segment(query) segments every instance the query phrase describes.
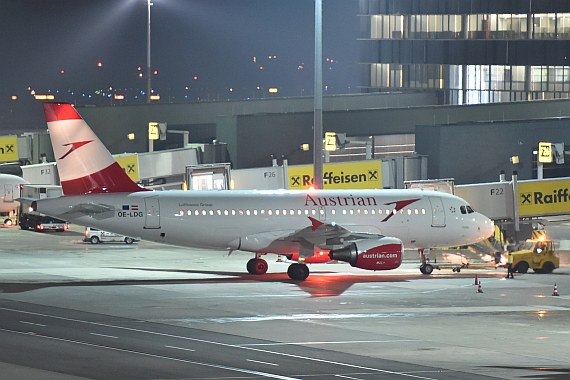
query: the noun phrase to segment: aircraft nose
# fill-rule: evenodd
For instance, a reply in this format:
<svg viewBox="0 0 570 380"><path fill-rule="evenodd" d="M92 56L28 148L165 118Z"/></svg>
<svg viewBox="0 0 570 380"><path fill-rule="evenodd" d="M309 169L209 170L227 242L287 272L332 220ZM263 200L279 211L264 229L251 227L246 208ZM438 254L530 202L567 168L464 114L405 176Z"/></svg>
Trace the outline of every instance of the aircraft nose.
<svg viewBox="0 0 570 380"><path fill-rule="evenodd" d="M480 214L478 226L478 228L481 234L483 239L487 238L493 235L495 229L494 222L485 216Z"/></svg>

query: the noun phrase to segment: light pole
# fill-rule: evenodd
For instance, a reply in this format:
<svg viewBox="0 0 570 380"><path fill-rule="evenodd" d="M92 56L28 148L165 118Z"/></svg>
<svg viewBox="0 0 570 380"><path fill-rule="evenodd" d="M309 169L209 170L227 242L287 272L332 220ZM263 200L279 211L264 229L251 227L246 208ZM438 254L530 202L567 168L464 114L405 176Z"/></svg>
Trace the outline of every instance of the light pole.
<svg viewBox="0 0 570 380"><path fill-rule="evenodd" d="M322 67L322 0L315 0L315 51L314 106L314 140L313 144L314 148L313 157L314 170L313 177L313 187L316 189L323 189L323 159L322 155L323 151L323 118Z"/></svg>
<svg viewBox="0 0 570 380"><path fill-rule="evenodd" d="M151 103L151 7L153 4L151 0L147 0L147 16L148 14L147 21L147 91L146 96L147 94L147 103Z"/></svg>

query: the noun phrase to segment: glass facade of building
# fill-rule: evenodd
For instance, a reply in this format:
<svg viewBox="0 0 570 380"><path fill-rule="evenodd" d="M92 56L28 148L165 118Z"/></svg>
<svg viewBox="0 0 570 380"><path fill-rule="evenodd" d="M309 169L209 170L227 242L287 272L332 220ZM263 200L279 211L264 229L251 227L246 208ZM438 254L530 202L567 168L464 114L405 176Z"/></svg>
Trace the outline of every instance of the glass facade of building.
<svg viewBox="0 0 570 380"><path fill-rule="evenodd" d="M541 0L361 0L362 32L362 61L369 86L364 89L369 92L410 89L415 90L441 90L443 103L466 104L541 99L568 98L570 91L570 1Z"/></svg>

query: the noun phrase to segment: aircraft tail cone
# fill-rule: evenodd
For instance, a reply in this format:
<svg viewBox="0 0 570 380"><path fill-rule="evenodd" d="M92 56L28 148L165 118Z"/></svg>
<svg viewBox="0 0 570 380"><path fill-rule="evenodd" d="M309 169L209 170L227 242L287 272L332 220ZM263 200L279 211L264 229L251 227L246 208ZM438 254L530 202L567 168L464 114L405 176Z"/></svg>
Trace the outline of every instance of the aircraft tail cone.
<svg viewBox="0 0 570 380"><path fill-rule="evenodd" d="M481 283L479 280L478 284L477 293L483 293L482 286L481 287Z"/></svg>
<svg viewBox="0 0 570 380"><path fill-rule="evenodd" d="M553 291L552 296L559 296L558 287L557 289L557 285L555 282Z"/></svg>

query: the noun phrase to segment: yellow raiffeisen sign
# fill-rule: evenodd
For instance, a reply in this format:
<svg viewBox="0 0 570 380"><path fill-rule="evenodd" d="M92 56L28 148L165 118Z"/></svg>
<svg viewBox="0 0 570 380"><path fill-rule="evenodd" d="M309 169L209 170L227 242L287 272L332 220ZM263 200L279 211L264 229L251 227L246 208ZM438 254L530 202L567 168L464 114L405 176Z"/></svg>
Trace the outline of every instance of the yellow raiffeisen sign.
<svg viewBox="0 0 570 380"><path fill-rule="evenodd" d="M134 181L137 182L140 180L138 160L138 154L126 154L128 155L114 156L114 157L118 163L123 169L128 176Z"/></svg>
<svg viewBox="0 0 570 380"><path fill-rule="evenodd" d="M570 179L563 180L537 181L526 183L518 183L519 215L522 217L540 215L552 215L566 213L570 213Z"/></svg>
<svg viewBox="0 0 570 380"><path fill-rule="evenodd" d="M378 160L374 161L364 161L344 163L332 163L323 165L323 183L325 189L363 189L382 188L381 161ZM313 180L313 165L303 165L301 166L289 166L287 176L289 189L296 190L308 189L312 186Z"/></svg>
<svg viewBox="0 0 570 380"><path fill-rule="evenodd" d="M18 151L17 140L17 136L0 136L0 162L11 162L19 160Z"/></svg>

